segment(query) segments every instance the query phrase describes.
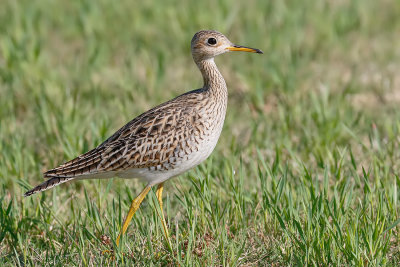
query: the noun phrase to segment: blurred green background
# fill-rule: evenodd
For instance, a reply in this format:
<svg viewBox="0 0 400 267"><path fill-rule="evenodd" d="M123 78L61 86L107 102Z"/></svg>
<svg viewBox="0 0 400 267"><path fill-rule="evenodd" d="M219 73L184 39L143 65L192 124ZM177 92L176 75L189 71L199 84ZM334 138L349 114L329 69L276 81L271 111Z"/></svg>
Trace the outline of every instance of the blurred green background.
<svg viewBox="0 0 400 267"><path fill-rule="evenodd" d="M400 259L398 227L398 192L400 156L400 74L400 2L395 0L281 1L160 1L105 1L2 0L0 13L0 264L5 265L91 265L108 264L229 266L346 265L368 266L396 265ZM163 237L153 194L145 201L128 230L124 248L118 252L114 262L99 252L111 246L131 201L144 185L135 180L96 180L72 182L26 199L21 194L42 181L41 173L98 145L121 126L147 109L185 92L202 86L202 79L190 55L190 39L200 29L215 29L225 34L232 42L261 49L265 55L238 53L220 56L216 61L229 87L229 105L224 130L212 157L196 169L166 183L165 198L173 248L169 250ZM111 237L111 245L104 241L104 236Z"/></svg>

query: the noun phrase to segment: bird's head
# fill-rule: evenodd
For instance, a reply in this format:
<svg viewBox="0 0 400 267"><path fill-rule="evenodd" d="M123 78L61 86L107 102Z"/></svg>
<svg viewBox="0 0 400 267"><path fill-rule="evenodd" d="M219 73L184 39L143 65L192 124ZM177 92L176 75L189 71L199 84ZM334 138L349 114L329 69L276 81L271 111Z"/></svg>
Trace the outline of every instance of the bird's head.
<svg viewBox="0 0 400 267"><path fill-rule="evenodd" d="M216 31L212 30L203 30L196 33L193 37L191 43L191 49L194 60L196 61L209 59L221 54L232 51L239 51L250 52L262 54L264 53L261 50L253 48L246 47L233 44L229 39L222 34Z"/></svg>

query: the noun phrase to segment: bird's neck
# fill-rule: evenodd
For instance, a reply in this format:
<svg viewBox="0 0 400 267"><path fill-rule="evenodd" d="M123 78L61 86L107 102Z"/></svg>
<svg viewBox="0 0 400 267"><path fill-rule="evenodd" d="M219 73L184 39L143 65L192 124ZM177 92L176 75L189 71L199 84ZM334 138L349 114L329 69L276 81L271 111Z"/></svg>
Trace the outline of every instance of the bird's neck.
<svg viewBox="0 0 400 267"><path fill-rule="evenodd" d="M227 89L225 81L222 75L218 69L215 63L213 58L209 59L201 60L197 62L196 62L198 67L200 70L202 74L204 83L204 87L203 88L207 90L213 95L227 98Z"/></svg>

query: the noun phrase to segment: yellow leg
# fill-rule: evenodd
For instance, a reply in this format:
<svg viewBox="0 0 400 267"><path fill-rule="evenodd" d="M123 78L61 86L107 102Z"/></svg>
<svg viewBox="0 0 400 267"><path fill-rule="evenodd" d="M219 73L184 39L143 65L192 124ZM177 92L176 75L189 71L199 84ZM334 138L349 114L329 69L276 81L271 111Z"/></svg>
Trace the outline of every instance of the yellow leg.
<svg viewBox="0 0 400 267"><path fill-rule="evenodd" d="M170 248L171 249L172 249L169 237L168 229L166 224L164 215L163 210L163 204L162 197L163 187L164 183L160 183L162 184L159 184L156 192L156 196L158 200L160 207L161 214L158 214L161 220L165 236L166 239Z"/></svg>
<svg viewBox="0 0 400 267"><path fill-rule="evenodd" d="M117 238L116 243L118 247L119 243L119 242L122 235L125 234L125 233L132 218L135 213L138 209L141 203L151 188L151 186L146 186L144 190L132 201L129 211L125 219L121 230Z"/></svg>

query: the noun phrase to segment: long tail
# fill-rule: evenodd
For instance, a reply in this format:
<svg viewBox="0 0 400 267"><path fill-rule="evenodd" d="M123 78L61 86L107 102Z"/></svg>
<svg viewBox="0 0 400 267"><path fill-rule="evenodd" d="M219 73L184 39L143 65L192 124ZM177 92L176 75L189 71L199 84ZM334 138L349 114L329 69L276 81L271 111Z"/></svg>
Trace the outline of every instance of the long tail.
<svg viewBox="0 0 400 267"><path fill-rule="evenodd" d="M39 192L44 191L58 185L74 179L78 179L87 178L96 173L97 164L101 161L101 153L105 148L96 148L88 152L53 169L47 171L43 174L45 178L49 179L38 185L32 189L26 192L24 195L26 197Z"/></svg>
<svg viewBox="0 0 400 267"><path fill-rule="evenodd" d="M51 188L55 186L66 182L74 178L75 177L53 177L42 183L30 190L25 193L24 196L26 197L39 192L44 191Z"/></svg>

